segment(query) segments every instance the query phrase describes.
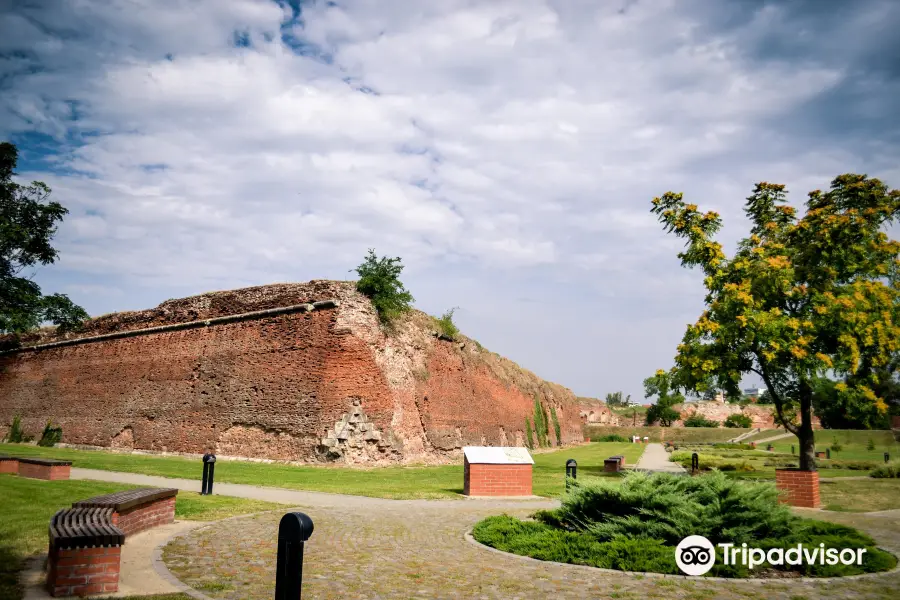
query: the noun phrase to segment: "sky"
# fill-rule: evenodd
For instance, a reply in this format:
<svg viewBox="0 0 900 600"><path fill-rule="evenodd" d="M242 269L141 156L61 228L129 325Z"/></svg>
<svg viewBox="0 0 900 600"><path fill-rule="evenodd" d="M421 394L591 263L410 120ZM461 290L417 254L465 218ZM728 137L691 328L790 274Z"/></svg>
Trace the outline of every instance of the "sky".
<svg viewBox="0 0 900 600"><path fill-rule="evenodd" d="M671 190L725 219L720 239L729 250L749 229L741 207L757 181L784 183L797 206L840 173L866 173L900 188L900 2L893 0L609 0L416 0L313 2L243 0L0 0L0 138L20 147L19 181L44 180L69 212L55 239L61 259L33 275L46 293L64 292L93 315L152 307L168 299L245 286L315 279L350 279L369 248L404 260L403 280L421 310L437 315L456 306L455 320L465 334L541 376L593 398L618 390L642 400L642 379L672 365L677 343L703 309L702 276L679 266L680 241L666 235L649 210L652 198Z"/></svg>

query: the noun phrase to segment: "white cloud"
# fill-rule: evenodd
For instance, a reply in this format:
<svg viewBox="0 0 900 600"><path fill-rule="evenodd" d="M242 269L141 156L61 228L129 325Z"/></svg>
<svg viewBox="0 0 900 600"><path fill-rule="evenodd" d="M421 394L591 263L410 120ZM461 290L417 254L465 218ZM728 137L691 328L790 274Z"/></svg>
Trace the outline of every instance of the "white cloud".
<svg viewBox="0 0 900 600"><path fill-rule="evenodd" d="M701 308L697 275L681 271L675 256L681 243L666 237L648 210L651 197L673 188L724 215L726 243L740 235L742 202L756 180L784 181L799 197L842 171L859 170L897 179L897 139L874 137L864 145L836 133L805 140L783 125L796 115L809 117L819 97L839 87L850 67L840 61L753 57L747 50L788 16L782 7L717 21L727 9L712 1L609 3L538 0L472 3L463 0L323 3L304 4L301 21L287 25L297 49L281 41L280 32L291 11L267 0L113 1L39 5L0 17L0 75L6 75L0 107L0 136L39 132L57 137L60 154L22 177L44 179L72 212L59 232L63 262L40 273L49 287L57 277L93 312L116 307L95 302L98 277L112 288L130 290L125 309L151 305L173 295L289 279L347 276L369 247L404 258L409 285L423 308L435 313L458 304L474 335L538 373L592 395L619 388L638 395L640 380L673 353L686 321ZM508 328L537 319L554 341L551 360L545 339L513 336ZM541 305L562 296L565 316L515 300L527 296ZM607 367L598 372L585 357L598 347ZM870 117L884 105L873 99L857 108ZM248 34L251 47L234 47L236 31ZM869 95L879 99L881 79L872 76ZM627 322L642 332L629 338Z"/></svg>

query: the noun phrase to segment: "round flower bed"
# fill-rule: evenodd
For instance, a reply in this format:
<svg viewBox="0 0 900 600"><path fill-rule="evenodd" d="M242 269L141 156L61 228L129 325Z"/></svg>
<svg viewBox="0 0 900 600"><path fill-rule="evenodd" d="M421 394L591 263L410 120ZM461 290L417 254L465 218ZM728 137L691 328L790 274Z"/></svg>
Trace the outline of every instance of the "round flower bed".
<svg viewBox="0 0 900 600"><path fill-rule="evenodd" d="M497 549L538 559L628 571L681 574L675 559L677 543L688 536L697 535L707 538L716 548L716 561L706 575L722 577L835 577L890 570L896 566L897 560L893 555L876 547L874 540L855 529L822 521L798 518L777 501L777 491L771 483L746 482L727 478L720 472L714 471L707 475L692 477L664 474L628 473L620 483L602 479L576 485L557 510L536 512L534 521L524 521L505 515L486 518L474 527L473 536L477 541ZM726 562L720 543L769 551L775 549L789 550L801 546L811 551L832 549L863 549L861 564L846 564L815 558L811 563L773 565L766 562L752 569L740 560Z"/></svg>

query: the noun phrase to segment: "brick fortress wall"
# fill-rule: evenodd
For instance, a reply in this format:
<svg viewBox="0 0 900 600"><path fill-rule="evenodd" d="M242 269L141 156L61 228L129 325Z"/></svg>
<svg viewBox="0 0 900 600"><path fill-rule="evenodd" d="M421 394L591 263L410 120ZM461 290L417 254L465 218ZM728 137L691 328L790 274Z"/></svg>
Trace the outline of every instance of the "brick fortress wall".
<svg viewBox="0 0 900 600"><path fill-rule="evenodd" d="M534 396L557 410L564 443L581 440L578 408L570 390L547 382L463 338L453 343L435 337L428 316L415 312L389 337L382 332L370 303L354 291L352 283L316 281L214 293L168 302L153 310L110 315L90 321L79 336L94 336L207 319L322 300L337 300L337 307L239 321L31 351L20 351L0 356L0 424L21 413L26 433L39 435L48 418L63 428L63 443L174 452L203 453L210 445L223 455L286 460L339 460L364 463L457 458L463 445L523 445L525 416L532 416ZM364 412L367 430L354 437L335 432L356 408ZM61 341L46 331L22 341L27 345ZM322 446L328 435L338 440L336 449Z"/></svg>

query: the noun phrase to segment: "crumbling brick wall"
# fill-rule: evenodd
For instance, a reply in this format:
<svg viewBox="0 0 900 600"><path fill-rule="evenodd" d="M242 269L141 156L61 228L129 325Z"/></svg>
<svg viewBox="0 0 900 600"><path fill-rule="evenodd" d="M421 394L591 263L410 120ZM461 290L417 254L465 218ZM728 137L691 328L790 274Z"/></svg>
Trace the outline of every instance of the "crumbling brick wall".
<svg viewBox="0 0 900 600"><path fill-rule="evenodd" d="M175 452L203 453L210 445L223 455L306 461L327 459L322 442L354 405L361 407L378 436L368 435L376 446L365 451L349 449L340 458L349 462L396 461L451 457L465 444L522 445L525 418L533 411L534 396L557 410L564 443L582 439L577 405L571 390L549 383L466 340L447 342L432 335L428 316L415 312L389 337L380 330L371 304L347 283L317 281L222 292L169 301L152 310L110 315L90 321L79 336L94 336L334 298L339 306L325 309L31 351L27 350L0 355L0 423L8 424L16 413L22 415L25 432L38 435L49 418L63 429L63 443ZM28 345L60 341L48 330L24 339Z"/></svg>

